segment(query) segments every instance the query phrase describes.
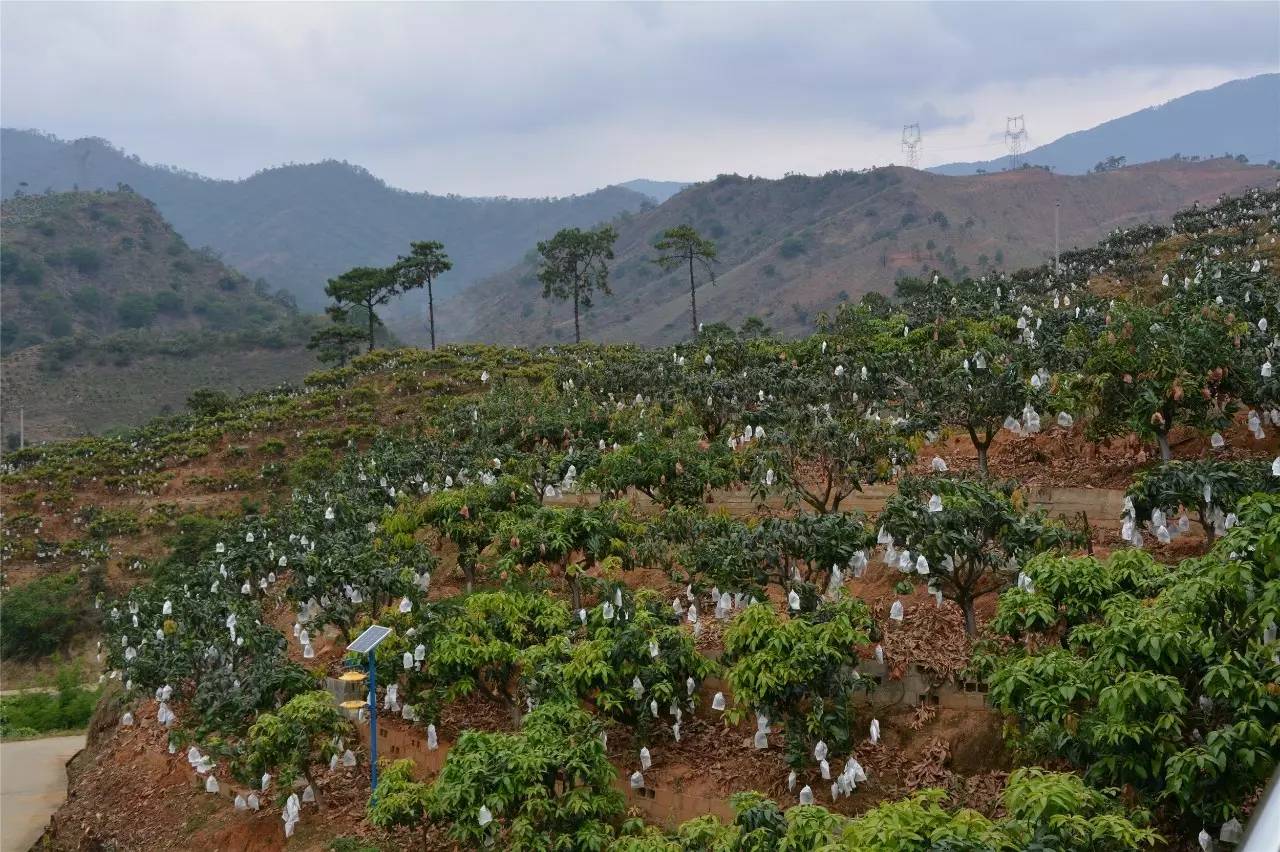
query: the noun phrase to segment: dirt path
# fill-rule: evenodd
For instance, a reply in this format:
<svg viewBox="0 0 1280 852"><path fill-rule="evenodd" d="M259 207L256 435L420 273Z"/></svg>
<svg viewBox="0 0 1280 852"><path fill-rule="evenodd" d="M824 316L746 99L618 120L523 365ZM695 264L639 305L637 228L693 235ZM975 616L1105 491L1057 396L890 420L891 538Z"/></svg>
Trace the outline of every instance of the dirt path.
<svg viewBox="0 0 1280 852"><path fill-rule="evenodd" d="M0 743L0 852L26 852L39 838L49 818L65 798L67 785L65 763L86 744L85 735Z"/></svg>

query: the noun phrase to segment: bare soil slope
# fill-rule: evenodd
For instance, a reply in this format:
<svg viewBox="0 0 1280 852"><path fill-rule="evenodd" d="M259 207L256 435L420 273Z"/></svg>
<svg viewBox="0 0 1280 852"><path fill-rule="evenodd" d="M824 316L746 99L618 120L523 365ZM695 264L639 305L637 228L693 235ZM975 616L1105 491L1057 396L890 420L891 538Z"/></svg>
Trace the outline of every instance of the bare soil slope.
<svg viewBox="0 0 1280 852"><path fill-rule="evenodd" d="M1060 248L1092 244L1116 227L1169 220L1178 209L1274 181L1275 170L1224 160L1195 163L1167 161L1085 176L1060 176L1038 169L965 177L949 177L897 167L775 180L726 176L691 187L655 209L629 218L620 225L612 274L613 296L599 296L584 325L584 335L596 340L665 344L687 337L689 302L687 270L664 273L652 263L654 238L665 229L688 222L717 243L720 256L716 286L699 286L699 320L737 324L755 315L779 332L796 333L810 329L817 314L869 292L890 292L897 277L938 271L951 277L1038 264L1052 257L1055 201L1060 201ZM521 344L572 341L572 313L566 304L543 300L532 261L469 288L442 308L439 315L471 318L446 330L449 339Z"/></svg>

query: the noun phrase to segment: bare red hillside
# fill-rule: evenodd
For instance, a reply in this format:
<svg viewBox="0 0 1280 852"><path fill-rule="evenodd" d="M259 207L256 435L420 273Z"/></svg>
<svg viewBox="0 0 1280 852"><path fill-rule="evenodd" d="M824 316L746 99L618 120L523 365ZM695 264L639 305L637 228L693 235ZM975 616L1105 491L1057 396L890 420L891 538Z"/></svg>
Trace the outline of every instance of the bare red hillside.
<svg viewBox="0 0 1280 852"><path fill-rule="evenodd" d="M1042 263L1052 256L1054 203L1060 201L1061 249L1092 244L1114 228L1147 222L1167 222L1178 209L1274 181L1276 172L1268 167L1218 160L1198 163L1166 161L1084 176L1057 176L1040 169L953 178L899 167L774 180L726 176L689 188L654 210L621 218L612 273L613 295L599 297L584 323L584 335L596 340L664 344L683 338L688 332L688 280L683 270L665 274L652 263L654 237L667 228L688 222L717 243L720 255L717 286L699 286L699 320L735 324L757 315L778 332L795 333L811 328L817 313L872 291L889 292L896 277L938 271L953 277ZM472 286L441 309L451 339L521 344L572 341L572 314L565 304L543 301L532 262Z"/></svg>

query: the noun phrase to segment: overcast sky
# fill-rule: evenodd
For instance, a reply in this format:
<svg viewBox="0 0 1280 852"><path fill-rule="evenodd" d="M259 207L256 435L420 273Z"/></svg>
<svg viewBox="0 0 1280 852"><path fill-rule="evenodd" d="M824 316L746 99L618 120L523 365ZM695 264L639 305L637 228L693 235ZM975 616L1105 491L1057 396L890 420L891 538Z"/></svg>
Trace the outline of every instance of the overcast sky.
<svg viewBox="0 0 1280 852"><path fill-rule="evenodd" d="M922 165L1000 156L1006 115L1024 113L1032 145L1230 79L1280 70L1280 3L1014 4L939 3L493 4L471 3L50 3L9 1L0 6L0 124L39 129L67 138L101 136L147 161L173 164L216 177L235 178L278 163L337 158L363 165L396 187L473 195L561 195L635 178L700 180L724 172L777 176L905 161L900 149L902 124L919 121L924 137Z"/></svg>

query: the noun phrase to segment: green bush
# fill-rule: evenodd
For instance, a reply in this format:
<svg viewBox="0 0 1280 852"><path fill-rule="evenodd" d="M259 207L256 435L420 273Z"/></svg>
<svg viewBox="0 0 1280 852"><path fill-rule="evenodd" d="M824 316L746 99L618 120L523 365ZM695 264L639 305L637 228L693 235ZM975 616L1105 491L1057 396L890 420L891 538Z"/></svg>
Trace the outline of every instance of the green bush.
<svg viewBox="0 0 1280 852"><path fill-rule="evenodd" d="M182 298L178 294L171 291L162 291L155 294L153 301L155 308L158 313L174 316L182 316L186 311L185 304Z"/></svg>
<svg viewBox="0 0 1280 852"><path fill-rule="evenodd" d="M78 581L75 572L42 577L27 584L5 592L0 601L0 658L35 658L45 656L65 647L80 626L82 606L78 598Z"/></svg>
<svg viewBox="0 0 1280 852"><path fill-rule="evenodd" d="M0 699L0 738L22 737L57 731L85 729L93 713L98 697L98 690L79 687L79 671L67 668L59 672L57 693L33 692Z"/></svg>
<svg viewBox="0 0 1280 852"><path fill-rule="evenodd" d="M79 310L86 313L97 313L104 309L109 301L109 296L95 286L89 285L74 291L71 295L72 304Z"/></svg>
<svg viewBox="0 0 1280 852"><path fill-rule="evenodd" d="M88 276L95 276L101 271L103 260L101 253L90 247L72 247L67 251L65 257L65 262L74 267L80 274Z"/></svg>
<svg viewBox="0 0 1280 852"><path fill-rule="evenodd" d="M155 319L157 308L154 300L145 294L139 293L129 293L122 299L117 309L117 316L122 325L128 328L143 328L149 326Z"/></svg>

